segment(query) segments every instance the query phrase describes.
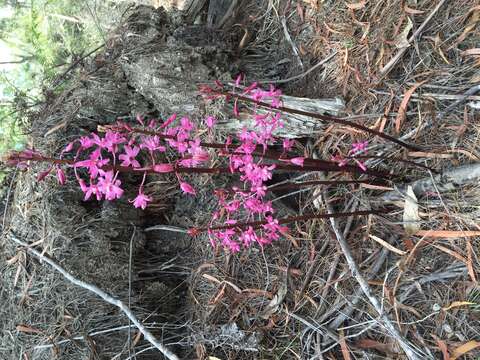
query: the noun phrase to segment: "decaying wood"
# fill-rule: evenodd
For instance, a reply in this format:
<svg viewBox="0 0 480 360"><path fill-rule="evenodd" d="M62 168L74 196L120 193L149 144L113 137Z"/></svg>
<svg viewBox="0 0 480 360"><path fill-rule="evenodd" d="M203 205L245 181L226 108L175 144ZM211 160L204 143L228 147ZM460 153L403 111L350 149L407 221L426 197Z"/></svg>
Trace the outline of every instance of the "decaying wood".
<svg viewBox="0 0 480 360"><path fill-rule="evenodd" d="M344 111L345 107L343 100L341 98L323 99L313 99L290 96L282 96L282 101L284 106L289 108L325 115L339 116ZM279 128L273 133L277 136L289 138L310 137L314 132L319 132L325 129L325 124L312 117L294 114L288 114L284 113L282 119L284 124L283 128ZM236 118L232 116L224 120L219 120L217 129L223 131L230 133L235 133L239 131L244 127L251 129L255 127L254 119L252 119L250 109L240 113L240 117ZM261 114L266 110L258 109L257 112ZM232 111L227 109L230 114Z"/></svg>
<svg viewBox="0 0 480 360"><path fill-rule="evenodd" d="M190 0L186 5L185 3L186 18L188 22L193 23L202 10L205 5L207 1L208 0Z"/></svg>
<svg viewBox="0 0 480 360"><path fill-rule="evenodd" d="M478 183L480 176L480 162L451 169L435 176L425 178L417 180L409 184L402 185L395 190L387 192L381 196L380 201L385 202L392 202L402 200L406 193L408 186L411 186L416 196L420 197L428 192L438 192L443 193L457 190L464 185L469 184Z"/></svg>

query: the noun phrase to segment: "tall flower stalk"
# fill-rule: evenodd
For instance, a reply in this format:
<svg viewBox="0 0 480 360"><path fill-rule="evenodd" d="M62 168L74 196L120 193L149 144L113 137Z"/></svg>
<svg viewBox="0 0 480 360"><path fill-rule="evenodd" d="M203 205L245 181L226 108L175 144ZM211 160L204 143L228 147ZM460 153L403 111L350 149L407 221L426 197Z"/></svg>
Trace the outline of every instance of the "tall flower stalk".
<svg viewBox="0 0 480 360"><path fill-rule="evenodd" d="M120 121L113 125L99 127L98 132L79 138L68 144L57 157L50 157L33 150L10 153L8 164L25 168L34 162L47 163L49 167L38 176L39 181L54 172L59 183L64 184L67 179L64 169L69 168L84 195L84 200L91 199L113 201L124 196L123 173L133 173L143 177L136 196L128 201L137 208L146 209L153 197L145 191L145 184L149 176L160 176L173 175L178 182L180 190L187 196L195 196L198 192L190 178L196 174L230 174L240 180L242 186L214 190L219 205L213 212L207 226L191 228L190 235L207 232L212 246L221 246L233 252L257 244L264 246L278 239L287 232L289 223L319 218L359 215L377 214L380 210L362 210L350 213L326 214L309 214L279 219L268 195L271 190L292 189L304 186L350 184L385 184L395 178L395 174L367 168L362 160L367 157L368 142L364 141L352 144L351 150L344 156L338 154L330 160L313 159L296 153L293 140L277 138L274 133L283 126L282 113L305 114L297 110L284 107L281 101L281 91L271 86L268 90L262 89L256 84L240 89L240 77L232 90L225 90L225 86L218 82L215 88L205 87L200 88L207 101L223 96L234 100L234 114L239 115L239 102L250 102L253 106L252 118L255 125L253 131L245 128L235 136L228 137L224 143L206 142L201 136L206 133L188 117L180 117L174 114L164 121L153 119L147 122L138 116L136 126ZM323 171L354 176L371 176L375 180L359 179L342 179L330 181L308 181L269 185L275 172L308 172ZM203 123L210 138L217 122L213 116L207 116ZM410 149L417 149L385 134L369 130L368 132ZM320 120L332 120L327 117L318 115ZM213 158L221 163L213 167ZM363 130L369 129L358 125Z"/></svg>

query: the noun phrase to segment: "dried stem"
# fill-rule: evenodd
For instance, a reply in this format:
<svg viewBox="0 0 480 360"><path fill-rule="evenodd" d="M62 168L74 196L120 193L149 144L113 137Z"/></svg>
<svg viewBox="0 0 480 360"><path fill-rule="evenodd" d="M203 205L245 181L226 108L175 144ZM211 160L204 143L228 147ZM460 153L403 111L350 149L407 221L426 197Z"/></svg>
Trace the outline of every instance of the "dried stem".
<svg viewBox="0 0 480 360"><path fill-rule="evenodd" d="M383 311L382 306L378 300L374 295L367 281L361 273L358 266L355 261L349 246L338 226L334 217L330 217L330 222L336 238L346 259L348 265L353 277L356 279L359 284L361 289L378 314L382 324L394 339L396 339L408 358L412 360L420 360L422 357L418 355L417 351L404 339L402 335L395 327L389 318ZM332 208L325 193L324 198L328 214L333 214Z"/></svg>
<svg viewBox="0 0 480 360"><path fill-rule="evenodd" d="M365 215L378 214L386 211L384 209L378 210L363 210L351 212L337 213L333 213L309 214L297 216L287 217L282 219L278 219L278 224L285 224L293 222L310 220L311 219L334 218L342 217L355 216ZM245 228L250 226L254 228L258 227L267 223L268 221L265 220L261 221L256 221L233 224L234 225L226 225L213 227L195 228L191 231L194 234L211 230L213 231L218 230L222 230L234 228Z"/></svg>

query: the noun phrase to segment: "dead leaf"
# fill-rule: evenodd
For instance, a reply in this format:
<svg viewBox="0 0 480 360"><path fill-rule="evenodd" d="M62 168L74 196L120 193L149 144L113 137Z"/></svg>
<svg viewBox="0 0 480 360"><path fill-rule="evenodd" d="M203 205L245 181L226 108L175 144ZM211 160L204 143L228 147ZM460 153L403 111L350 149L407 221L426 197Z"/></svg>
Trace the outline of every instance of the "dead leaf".
<svg viewBox="0 0 480 360"><path fill-rule="evenodd" d="M27 325L20 324L16 326L16 330L20 332L32 334L41 334L42 332L42 331L35 328L31 327Z"/></svg>
<svg viewBox="0 0 480 360"><path fill-rule="evenodd" d="M473 264L473 258L474 252L470 239L467 239L467 264L467 269L469 274L471 278L474 283L477 283L476 276Z"/></svg>
<svg viewBox="0 0 480 360"><path fill-rule="evenodd" d="M480 342L472 340L454 349L450 358L451 360L455 360L466 353L471 351L478 347L480 347Z"/></svg>
<svg viewBox="0 0 480 360"><path fill-rule="evenodd" d="M364 8L366 4L366 2L365 0L359 1L361 2L351 4L347 3L346 5L349 9L354 10L358 10Z"/></svg>
<svg viewBox="0 0 480 360"><path fill-rule="evenodd" d="M453 308L464 306L474 305L475 304L474 302L462 301L454 301L449 305L445 307L441 308L445 311L447 311Z"/></svg>
<svg viewBox="0 0 480 360"><path fill-rule="evenodd" d="M304 23L304 11L302 5L299 3L297 3L297 12L300 18L302 23Z"/></svg>
<svg viewBox="0 0 480 360"><path fill-rule="evenodd" d="M384 247L393 252L397 254L402 256L406 254L406 252L399 249L398 249L384 240L374 235L369 234L369 237L373 240L377 242Z"/></svg>
<svg viewBox="0 0 480 360"><path fill-rule="evenodd" d="M418 208L418 204L417 199L413 190L412 186L408 186L407 191L405 198L403 218L403 225L406 232L407 236L417 233L420 229L419 223L420 219Z"/></svg>
<svg viewBox="0 0 480 360"><path fill-rule="evenodd" d="M409 14L413 15L418 14L422 14L426 11L423 11L411 8L406 5L404 7L404 11Z"/></svg>
<svg viewBox="0 0 480 360"><path fill-rule="evenodd" d="M344 337L343 330L341 330L339 336L339 342L344 360L351 360L350 351L347 345Z"/></svg>
<svg viewBox="0 0 480 360"><path fill-rule="evenodd" d="M441 251L452 256L453 257L462 262L466 265L467 261L465 258L455 251L448 248L444 246L433 243L431 245Z"/></svg>
<svg viewBox="0 0 480 360"><path fill-rule="evenodd" d="M209 360L222 360L218 358L213 356L209 356L208 359Z"/></svg>
<svg viewBox="0 0 480 360"><path fill-rule="evenodd" d="M461 53L462 56L476 55L480 55L480 48L473 48L466 50L462 52Z"/></svg>
<svg viewBox="0 0 480 360"><path fill-rule="evenodd" d="M467 237L471 237L480 236L480 231L461 231L441 230L417 230L414 235L425 237L442 238L452 238Z"/></svg>
<svg viewBox="0 0 480 360"><path fill-rule="evenodd" d="M433 334L432 335L432 336L435 340L441 351L443 356L443 360L450 360L450 355L449 355L447 346L445 342Z"/></svg>
<svg viewBox="0 0 480 360"><path fill-rule="evenodd" d="M440 153L423 152L419 151L414 151L416 152L408 152L408 156L413 157L427 158L440 159L450 159L454 157L452 154Z"/></svg>
<svg viewBox="0 0 480 360"><path fill-rule="evenodd" d="M387 354L398 354L398 351L390 344L386 344L370 339L361 339L355 343L355 347L356 346L363 349L374 349Z"/></svg>
<svg viewBox="0 0 480 360"><path fill-rule="evenodd" d="M400 105L397 116L395 122L395 129L398 135L400 132L400 130L403 123L406 117L406 112L407 106L411 97L413 94L417 89L419 87L425 83L427 82L425 81L417 83L414 86L405 92L404 96Z"/></svg>
<svg viewBox="0 0 480 360"><path fill-rule="evenodd" d="M464 41L467 36L475 29L478 21L480 21L480 7L477 6L471 9L470 9L469 13L471 12L472 14L469 19L467 25L462 33L457 39L454 43L449 49L450 51L450 49Z"/></svg>
<svg viewBox="0 0 480 360"><path fill-rule="evenodd" d="M277 292L261 313L260 316L264 319L269 319L272 315L278 311L281 304L282 304L285 297L287 293L287 284L285 280L280 286Z"/></svg>
<svg viewBox="0 0 480 360"><path fill-rule="evenodd" d="M384 186L369 184L360 184L360 188L361 187L368 189L376 190L389 191L396 190L393 188Z"/></svg>
<svg viewBox="0 0 480 360"><path fill-rule="evenodd" d="M395 45L398 49L406 48L410 46L409 38L409 34L413 27L413 23L410 18L407 17L407 24L400 34L398 34L393 41Z"/></svg>

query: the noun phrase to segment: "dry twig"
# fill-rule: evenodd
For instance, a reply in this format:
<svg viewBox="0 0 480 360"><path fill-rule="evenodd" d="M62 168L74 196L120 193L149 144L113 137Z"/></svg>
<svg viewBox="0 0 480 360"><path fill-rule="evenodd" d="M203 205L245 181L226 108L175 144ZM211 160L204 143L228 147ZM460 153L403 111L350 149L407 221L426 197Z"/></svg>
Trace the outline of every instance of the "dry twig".
<svg viewBox="0 0 480 360"><path fill-rule="evenodd" d="M453 168L441 174L435 176L423 178L398 188L396 190L385 193L380 199L382 203L387 202L392 202L401 200L406 193L406 189L411 186L414 192L417 197L427 192L437 191L441 193L457 190L460 187L466 184L471 184L477 182L480 178L480 163L467 165Z"/></svg>
<svg viewBox="0 0 480 360"><path fill-rule="evenodd" d="M395 327L389 318L383 311L382 306L378 300L373 294L367 281L360 272L357 264L354 259L349 246L343 235L339 229L335 219L331 217L330 221L333 231L345 257L348 265L353 277L357 280L363 292L378 314L382 325L399 344L409 359L418 360L423 359L414 348L404 339L402 335ZM324 199L328 213L333 213L332 208L328 201L327 197L325 195Z"/></svg>
<svg viewBox="0 0 480 360"><path fill-rule="evenodd" d="M85 282L76 278L64 269L54 261L34 249L27 243L17 238L17 237L10 233L8 238L19 245L23 246L27 252L33 255L53 268L69 281L74 284L95 294L108 303L117 307L125 314L144 336L146 340L150 342L156 348L167 358L170 360L180 360L177 356L156 339L154 335L140 322L132 311L120 300L110 295L94 285Z"/></svg>

